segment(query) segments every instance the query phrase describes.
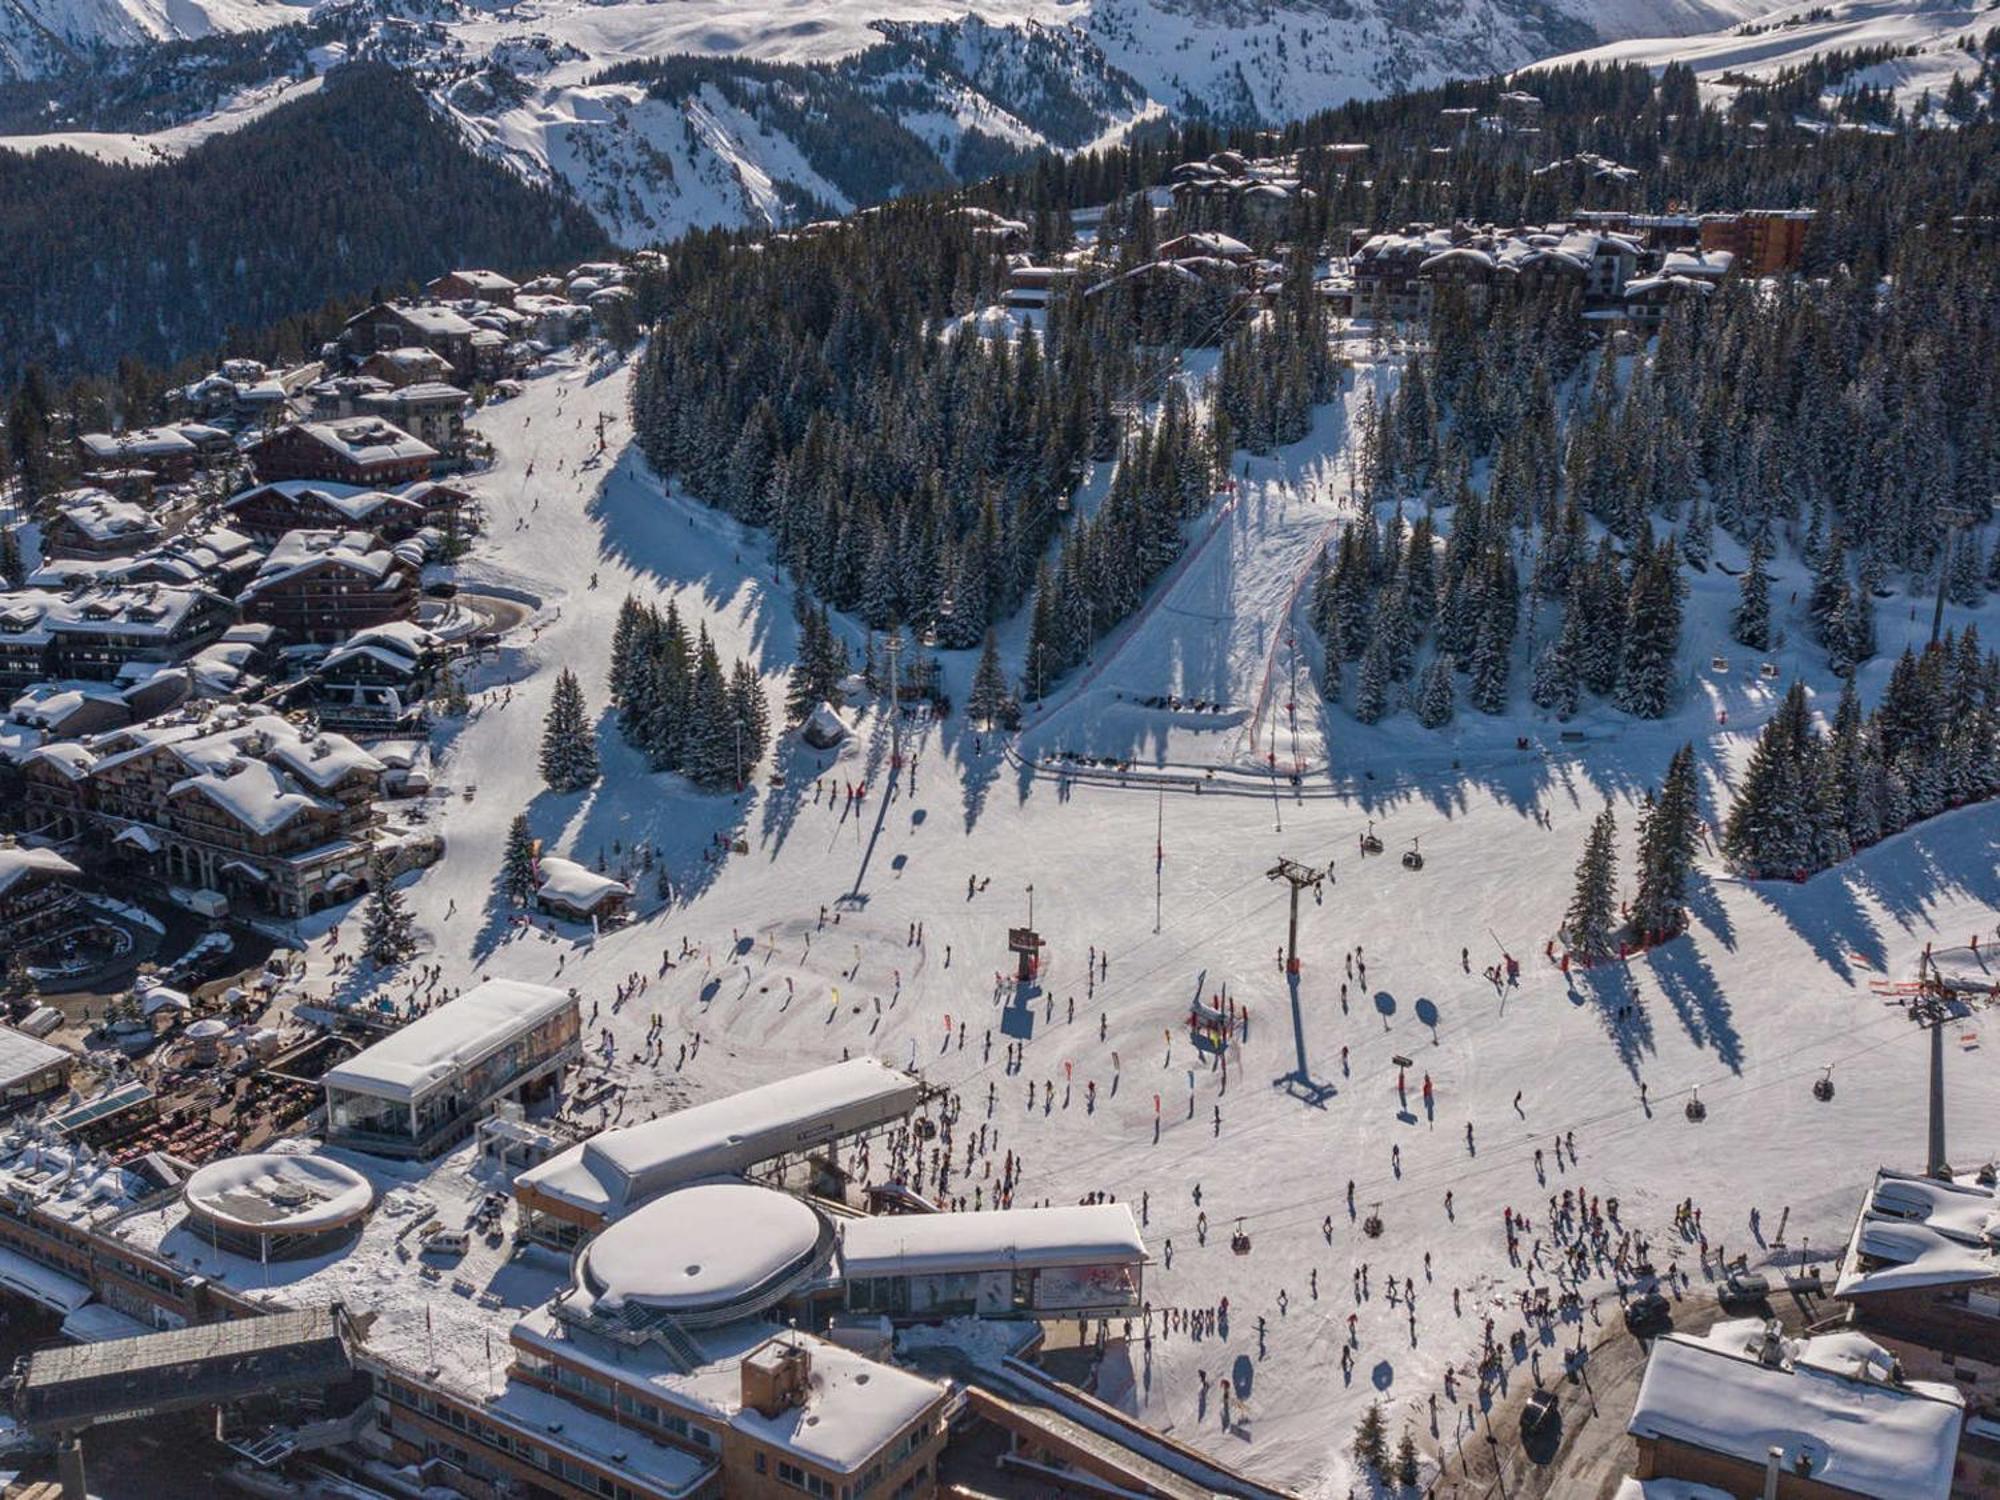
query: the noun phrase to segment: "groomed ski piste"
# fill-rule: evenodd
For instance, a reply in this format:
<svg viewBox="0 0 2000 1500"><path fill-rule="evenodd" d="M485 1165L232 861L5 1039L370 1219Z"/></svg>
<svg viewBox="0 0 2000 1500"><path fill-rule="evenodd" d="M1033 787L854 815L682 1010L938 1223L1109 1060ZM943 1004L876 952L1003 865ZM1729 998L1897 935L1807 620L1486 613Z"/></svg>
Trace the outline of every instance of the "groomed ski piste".
<svg viewBox="0 0 2000 1500"><path fill-rule="evenodd" d="M628 442L628 368L564 360L477 416L498 457L479 479L488 533L451 577L532 605L472 683L473 711L439 731L444 860L405 882L425 950L386 976L357 961L359 910L308 925L309 991L405 996L416 968L436 964L448 989L488 976L579 987L590 1063L621 1090L604 1118L621 1124L867 1052L954 1089L1023 1164L1015 1206L1110 1193L1142 1210L1155 1337L1112 1347L1095 1380L1101 1399L1252 1476L1311 1495L1344 1495L1358 1480L1347 1445L1369 1401L1431 1456L1464 1439L1483 1322L1520 1327L1502 1211L1541 1223L1564 1187L1620 1201L1621 1223L1702 1284L1694 1247L1673 1230L1674 1205L1692 1196L1711 1244L1768 1269L1837 1254L1877 1166L1923 1167L1926 1037L1887 991L1932 947L1951 974L1984 979L2000 898L2000 807L1951 811L1803 884L1745 884L1704 863L1689 936L1625 962L1564 976L1547 957L1589 820L1610 798L1629 875L1637 799L1691 737L1711 785L1741 763L1756 725L1795 672L1830 712L1834 680L1807 649L1776 652L1777 680L1739 649L1718 673L1735 582L1713 569L1688 600L1682 709L1656 725L1593 708L1566 727L1520 712L1426 732L1404 710L1369 730L1317 701L1297 580L1347 501L1347 404L1325 408L1306 443L1232 466L1235 491L1190 525L1190 554L1007 745L956 716L908 726L896 775L882 711L863 703L848 744L818 753L783 735L742 796L700 795L625 747L603 702L613 617L628 592L706 623L722 655L758 663L777 709L796 638L793 588L774 570L765 538L662 486ZM546 850L594 866L646 841L669 869L672 899L641 876L636 921L597 937L577 924L525 926L498 889L505 832L524 809ZM1976 1164L2000 1152L2000 1084L1979 1012L1947 1032L1952 1160ZM557 668L577 670L598 723L603 779L580 795L545 790L535 753ZM1281 855L1334 872L1302 908L1296 1006L1277 963L1289 891L1266 875ZM1189 1044L1190 1002L1224 993L1248 1015L1225 1075ZM1927 600L1880 609L1881 653L1860 684L1871 704L1896 653L1929 630ZM1046 942L1038 994L1015 995L1006 933L1029 918ZM1226 1332L1164 1334L1161 1309L1212 1309L1227 1298ZM1133 764L1058 776L1057 751ZM1162 696L1217 702L1214 715L1143 705ZM1787 625L1795 574L1780 567L1772 598ZM1768 1234L1789 1210L1784 1250L1752 1236L1753 1207ZM1521 963L1516 987L1481 977L1508 954ZM1618 1319L1610 1282L1584 1336ZM659 1061L641 1061L653 1016L667 1028ZM944 664L962 704L973 653ZM1387 1278L1414 1285L1414 1306L1384 1296ZM1810 1086L1830 1065L1836 1097L1819 1103ZM1271 742L1304 772L1272 775ZM1536 1347L1544 1376L1561 1370L1554 1344ZM1001 633L1017 672L1024 626ZM1356 852L1371 820L1386 853ZM1356 381L1394 376L1360 360ZM1396 857L1420 840L1421 871Z"/></svg>

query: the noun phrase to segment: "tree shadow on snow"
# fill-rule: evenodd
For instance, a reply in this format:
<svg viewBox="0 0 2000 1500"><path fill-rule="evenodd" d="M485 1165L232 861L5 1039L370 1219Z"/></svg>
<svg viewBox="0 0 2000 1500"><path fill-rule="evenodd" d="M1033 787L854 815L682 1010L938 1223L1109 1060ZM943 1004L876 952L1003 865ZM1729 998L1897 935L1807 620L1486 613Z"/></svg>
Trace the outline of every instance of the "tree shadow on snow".
<svg viewBox="0 0 2000 1500"><path fill-rule="evenodd" d="M1652 1021L1635 986L1630 981L1622 964L1606 963L1590 969L1571 969L1568 995L1573 1005L1591 1004L1614 1047L1620 1061L1636 1082L1642 1057L1656 1051ZM1622 1017L1618 1014L1622 1007L1627 1013Z"/></svg>
<svg viewBox="0 0 2000 1500"><path fill-rule="evenodd" d="M1719 1060L1735 1074L1742 1071L1742 1045L1731 1015L1731 1008L1711 967L1704 960L1690 937L1684 936L1645 951L1645 961L1694 1045L1712 1047Z"/></svg>
<svg viewBox="0 0 2000 1500"><path fill-rule="evenodd" d="M1688 909L1693 918L1711 933L1727 951L1734 951L1736 946L1735 929L1713 880L1708 874L1697 869L1689 873Z"/></svg>
<svg viewBox="0 0 2000 1500"><path fill-rule="evenodd" d="M1837 867L1803 883L1745 880L1742 887L1777 914L1812 950L1816 957L1849 986L1857 983L1856 965L1879 971L1886 960L1881 933L1852 890L1845 870Z"/></svg>
<svg viewBox="0 0 2000 1500"><path fill-rule="evenodd" d="M787 670L796 655L798 628L790 606L796 589L774 571L766 535L677 492L661 481L634 446L628 446L588 500L585 513L600 524L600 556L620 562L638 577L640 596L646 583L667 594L698 589L702 614L735 621L744 631L746 652L765 675ZM684 623L692 634L698 622L683 604Z"/></svg>

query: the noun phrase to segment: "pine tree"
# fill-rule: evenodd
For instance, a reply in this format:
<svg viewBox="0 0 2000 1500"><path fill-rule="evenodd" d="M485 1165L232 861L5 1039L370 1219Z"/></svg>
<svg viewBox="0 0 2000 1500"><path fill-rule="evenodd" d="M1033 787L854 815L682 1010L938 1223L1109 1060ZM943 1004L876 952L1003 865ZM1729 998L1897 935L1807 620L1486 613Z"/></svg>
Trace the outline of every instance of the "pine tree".
<svg viewBox="0 0 2000 1500"><path fill-rule="evenodd" d="M1637 567L1628 595L1621 670L1616 696L1617 705L1638 717L1652 719L1664 717L1673 703L1674 667L1679 645L1680 615L1678 584L1672 549L1664 546L1651 551Z"/></svg>
<svg viewBox="0 0 2000 1500"><path fill-rule="evenodd" d="M1388 1459L1384 1420L1379 1401L1370 1403L1356 1429L1352 1444L1352 1451L1356 1461L1372 1474L1381 1475L1385 1470Z"/></svg>
<svg viewBox="0 0 2000 1500"><path fill-rule="evenodd" d="M696 785L713 791L735 785L738 747L737 723L729 701L728 683L712 641L703 626L699 634L687 743L680 770Z"/></svg>
<svg viewBox="0 0 2000 1500"><path fill-rule="evenodd" d="M19 587L23 579L25 570L17 528L12 526L0 527L0 582L10 589ZM2000 551L1996 551L1996 557L2000 557Z"/></svg>
<svg viewBox="0 0 2000 1500"><path fill-rule="evenodd" d="M1378 625L1357 668L1351 710L1355 718L1364 725L1378 723L1388 710L1388 693L1391 677L1389 651L1385 633Z"/></svg>
<svg viewBox="0 0 2000 1500"><path fill-rule="evenodd" d="M534 840L527 815L517 814L510 825L504 850L501 883L506 896L515 906L526 906L532 898L538 886Z"/></svg>
<svg viewBox="0 0 2000 1500"><path fill-rule="evenodd" d="M985 635L980 658L970 688L967 710L974 724L989 728L1006 726L1015 715L998 651L996 634L990 628Z"/></svg>
<svg viewBox="0 0 2000 1500"><path fill-rule="evenodd" d="M741 738L732 746L735 777L739 788L751 775L762 758L768 743L770 724L769 708L761 680L747 661L738 660L732 669L727 692L728 711L732 729Z"/></svg>
<svg viewBox="0 0 2000 1500"><path fill-rule="evenodd" d="M1397 1483L1408 1489L1414 1489L1422 1476L1418 1450L1413 1435L1406 1429L1400 1438L1395 1457L1394 1474Z"/></svg>
<svg viewBox="0 0 2000 1500"><path fill-rule="evenodd" d="M545 724L540 756L540 769L547 786L558 792L571 792L590 786L599 775L598 756L580 684L573 671L566 667L559 672Z"/></svg>
<svg viewBox="0 0 2000 1500"><path fill-rule="evenodd" d="M1770 578L1764 567L1767 556L1761 537L1752 544L1745 570L1739 582L1739 599L1732 618L1732 630L1735 641L1760 653L1769 649L1771 638Z"/></svg>
<svg viewBox="0 0 2000 1500"><path fill-rule="evenodd" d="M1563 638L1559 637L1542 648L1536 659L1530 695L1535 705L1551 712L1560 720L1566 721L1575 713L1579 700L1580 685L1573 656L1566 650Z"/></svg>
<svg viewBox="0 0 2000 1500"><path fill-rule="evenodd" d="M379 964L393 964L408 956L415 946L414 921L400 893L396 890L387 853L378 850L371 859L369 875L371 890L364 917L364 951Z"/></svg>
<svg viewBox="0 0 2000 1500"><path fill-rule="evenodd" d="M1734 866L1754 878L1790 875L1809 868L1813 848L1812 827L1814 799L1808 792L1817 773L1818 746L1802 684L1795 680L1779 710L1762 730L1741 777L1723 830L1722 849Z"/></svg>
<svg viewBox="0 0 2000 1500"><path fill-rule="evenodd" d="M1589 961L1609 954L1616 915L1616 882L1615 815L1608 804L1593 822L1576 871L1574 893L1563 923L1564 938L1569 948Z"/></svg>
<svg viewBox="0 0 2000 1500"><path fill-rule="evenodd" d="M1427 728L1438 729L1451 722L1455 714L1454 667L1449 655L1441 653L1430 662L1422 675L1416 706L1417 719Z"/></svg>
<svg viewBox="0 0 2000 1500"><path fill-rule="evenodd" d="M1640 943L1657 943L1675 935L1684 927L1687 892L1699 830L1698 791L1692 745L1684 745L1672 758L1659 794L1642 811L1638 837L1637 891L1631 906L1631 929Z"/></svg>

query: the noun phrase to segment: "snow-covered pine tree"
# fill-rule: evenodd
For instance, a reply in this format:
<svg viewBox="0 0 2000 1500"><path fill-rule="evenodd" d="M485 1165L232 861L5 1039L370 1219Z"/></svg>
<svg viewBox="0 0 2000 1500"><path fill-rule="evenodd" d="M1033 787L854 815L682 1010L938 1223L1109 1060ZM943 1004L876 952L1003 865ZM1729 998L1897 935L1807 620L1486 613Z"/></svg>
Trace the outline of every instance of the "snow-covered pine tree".
<svg viewBox="0 0 2000 1500"><path fill-rule="evenodd" d="M1788 877L1811 867L1814 800L1809 791L1817 775L1818 745L1802 683L1795 679L1777 714L1763 727L1743 773L1724 826L1721 847L1734 867L1754 878Z"/></svg>
<svg viewBox="0 0 2000 1500"><path fill-rule="evenodd" d="M1378 723L1388 710L1388 696L1391 679L1390 649L1384 631L1378 624L1356 670L1351 710L1355 718L1364 725Z"/></svg>
<svg viewBox="0 0 2000 1500"><path fill-rule="evenodd" d="M820 636L828 627L824 616L817 611L808 610L801 621L798 653L788 675L785 704L786 718L789 724L802 723L822 701L819 661L824 648Z"/></svg>
<svg viewBox="0 0 2000 1500"><path fill-rule="evenodd" d="M607 694L613 705L621 705L633 674L634 657L639 654L638 637L645 611L636 599L628 594L621 603L613 633L607 677Z"/></svg>
<svg viewBox="0 0 2000 1500"><path fill-rule="evenodd" d="M1685 527L1681 539L1681 552L1690 567L1697 572L1706 573L1713 556L1713 517L1710 509L1697 498L1690 504Z"/></svg>
<svg viewBox="0 0 2000 1500"><path fill-rule="evenodd" d="M699 632L687 739L680 770L698 786L712 790L728 788L736 783L737 750L736 721L729 702L728 683L713 643L704 625Z"/></svg>
<svg viewBox="0 0 2000 1500"><path fill-rule="evenodd" d="M1639 718L1654 719L1664 716L1672 705L1680 627L1680 600L1673 547L1666 545L1648 549L1646 557L1637 564L1628 596L1622 665L1616 696L1617 705Z"/></svg>
<svg viewBox="0 0 2000 1500"><path fill-rule="evenodd" d="M1615 816L1609 804L1595 817L1576 871L1574 892L1563 922L1563 938L1569 949L1587 959L1601 958L1611 952L1614 925L1617 918Z"/></svg>
<svg viewBox="0 0 2000 1500"><path fill-rule="evenodd" d="M1764 569L1768 554L1761 535L1752 543L1745 569L1740 579L1738 602L1732 618L1732 632L1735 640L1754 651L1769 650L1771 638L1770 576Z"/></svg>
<svg viewBox="0 0 2000 1500"><path fill-rule="evenodd" d="M1685 907L1699 830L1698 789L1692 745L1684 745L1672 756L1661 789L1642 811L1638 833L1637 890L1631 905L1630 927L1639 944L1655 944L1677 935L1685 924Z"/></svg>
<svg viewBox="0 0 2000 1500"><path fill-rule="evenodd" d="M393 964L408 956L415 947L414 921L390 873L390 862L386 852L379 850L371 857L369 869L370 892L364 916L363 946L367 954L378 964Z"/></svg>
<svg viewBox="0 0 2000 1500"><path fill-rule="evenodd" d="M739 659L732 667L728 690L729 712L733 728L741 734L739 773L746 783L768 747L770 728L769 707L761 679L748 661Z"/></svg>
<svg viewBox="0 0 2000 1500"><path fill-rule="evenodd" d="M1815 564L1812 583L1808 594L1807 609L1815 639L1830 650L1845 649L1846 642L1833 624L1835 617L1846 607L1849 591L1846 551L1840 534L1837 529L1826 541Z"/></svg>
<svg viewBox="0 0 2000 1500"><path fill-rule="evenodd" d="M996 633L990 628L985 635L980 657L970 687L966 709L974 724L988 728L1007 726L1014 715L998 650Z"/></svg>
<svg viewBox="0 0 2000 1500"><path fill-rule="evenodd" d="M1451 722L1455 712L1454 668L1449 655L1441 653L1432 659L1422 674L1416 702L1416 717L1427 728L1438 729Z"/></svg>
<svg viewBox="0 0 2000 1500"><path fill-rule="evenodd" d="M599 773L597 753L580 683L567 666L559 671L544 728L540 758L542 776L551 789L562 793L580 790L595 781Z"/></svg>
<svg viewBox="0 0 2000 1500"><path fill-rule="evenodd" d="M1482 610L1469 666L1469 700L1479 711L1489 714L1503 714L1508 706L1513 622L1507 601L1494 593Z"/></svg>
<svg viewBox="0 0 2000 1500"><path fill-rule="evenodd" d="M534 840L527 815L523 813L515 816L510 825L504 849L501 877L502 891L514 906L526 906L537 888Z"/></svg>
<svg viewBox="0 0 2000 1500"><path fill-rule="evenodd" d="M1541 648L1534 665L1530 694L1535 705L1554 714L1561 721L1574 715L1579 702L1580 686L1574 657L1566 644L1570 631L1567 620L1562 633Z"/></svg>

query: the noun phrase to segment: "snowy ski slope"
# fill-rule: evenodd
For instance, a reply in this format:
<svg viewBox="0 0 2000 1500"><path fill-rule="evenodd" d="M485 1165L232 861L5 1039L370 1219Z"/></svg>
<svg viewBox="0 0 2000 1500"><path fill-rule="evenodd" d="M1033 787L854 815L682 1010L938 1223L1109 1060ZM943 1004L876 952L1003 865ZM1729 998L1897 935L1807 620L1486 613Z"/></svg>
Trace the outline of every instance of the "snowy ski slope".
<svg viewBox="0 0 2000 1500"><path fill-rule="evenodd" d="M795 643L791 590L773 575L763 538L661 488L625 443L626 373L566 364L480 416L499 461L480 481L491 526L459 580L535 601L443 750L445 859L408 885L428 951L451 985L488 975L579 986L618 1039L610 1065L630 1119L867 1050L957 1088L1025 1162L1024 1194L1062 1204L1101 1189L1145 1206L1154 1306L1231 1306L1227 1335L1112 1351L1099 1394L1229 1463L1316 1496L1347 1493L1352 1423L1376 1396L1429 1454L1454 1447L1454 1407L1431 1432L1426 1401L1448 1363L1467 1370L1486 1313L1514 1328L1502 1206L1542 1219L1546 1197L1566 1185L1621 1198L1625 1223L1667 1245L1674 1202L1693 1194L1712 1238L1760 1263L1822 1257L1845 1234L1875 1164L1921 1165L1923 1039L1869 981L1909 975L1922 948L1992 935L2000 893L2000 808L1949 813L1804 886L1747 886L1712 870L1700 882L1692 937L1568 984L1545 959L1589 817L1610 797L1629 861L1635 797L1689 734L1714 774L1741 759L1740 716L1717 728L1705 680L1680 720L1516 755L1512 736L1545 726L1462 717L1463 741L1441 748L1403 714L1362 737L1343 714L1314 727L1335 762L1294 793L1238 770L1244 726L1154 725L1104 699L1176 683L1247 706L1268 670L1293 571L1335 510L1311 486L1344 493L1337 410L1298 448L1253 464L1210 544L1159 595L1089 685L1065 692L1023 745L1108 737L1144 760L1223 767L1205 792L1060 783L1031 773L958 717L913 733L911 772L894 781L878 715L832 760L784 741L743 799L694 795L675 777L648 775L605 722L603 783L562 797L541 788L532 750L557 666L575 666L598 713L614 610L628 590L706 620L724 656L750 654L777 693ZM550 849L589 862L643 838L662 851L677 888L665 910L644 878L641 921L613 933L520 936L495 891L507 821L523 808ZM1971 1163L2000 1149L2000 1076L1980 1016L1952 1029L1949 1061L1953 1157ZM1297 1011L1274 965L1285 894L1265 874L1279 854L1335 867L1336 883L1303 913ZM1225 1080L1192 1057L1183 1024L1191 998L1226 988L1250 1016ZM1007 928L1025 920L1031 884L1048 992L1023 1005L995 1000ZM1373 1269L1352 1380L1337 1365L1360 1262ZM363 987L320 937L310 947L314 989ZM1746 1221L1791 1208L1788 1252L1758 1246ZM1538 1180L1533 1154L1569 1130L1580 1162ZM1770 688L1738 661L1726 691L1750 718ZM1692 598L1689 653L1706 663L1716 597ZM813 792L821 775L870 787L858 813ZM669 1030L663 1067L631 1062L655 1012ZM1506 950L1524 965L1520 987L1500 993L1479 974ZM1345 1206L1351 1178L1360 1214L1379 1204L1385 1234L1365 1241ZM1414 1316L1381 1296L1388 1273L1416 1282ZM1237 1382L1229 1429L1199 1375ZM1921 624L1884 605L1884 651ZM1390 852L1363 861L1356 838L1372 818ZM638 973L648 991L614 1014L612 988ZM709 861L716 833L741 835L749 852ZM1829 1063L1839 1092L1823 1105L1807 1089ZM589 460L600 413L612 423L608 459ZM1412 873L1393 856L1418 837L1429 863ZM1412 1058L1407 1109L1395 1091L1397 1053ZM697 1030L700 1053L676 1072L675 1043ZM1242 1258L1225 1243L1239 1215L1254 1247ZM1026 1042L1023 1073L1001 1066L1008 1039ZM1695 1087L1710 1111L1699 1127L1681 1114ZM1422 1074L1436 1085L1435 1117L1416 1106ZM1089 949L1109 956L1102 982L1085 978ZM1155 926L1155 819L1165 830ZM685 937L701 956L663 972ZM947 661L961 702L969 659ZM1342 965L1361 945L1366 983ZM1023 1104L1050 1079L1054 1104Z"/></svg>

